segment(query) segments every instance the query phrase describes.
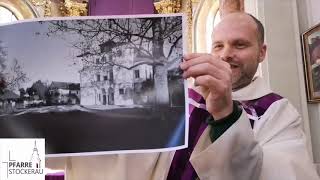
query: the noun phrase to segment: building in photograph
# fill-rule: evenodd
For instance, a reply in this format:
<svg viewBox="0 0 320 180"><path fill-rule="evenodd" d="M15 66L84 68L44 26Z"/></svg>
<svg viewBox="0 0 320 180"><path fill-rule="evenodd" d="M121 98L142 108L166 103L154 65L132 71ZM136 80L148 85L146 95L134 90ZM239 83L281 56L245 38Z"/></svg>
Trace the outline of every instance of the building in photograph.
<svg viewBox="0 0 320 180"><path fill-rule="evenodd" d="M102 55L94 55L89 52L84 53L78 56L78 58L83 58L83 67L80 73L81 105L120 105L152 105L156 103L155 94L154 77L155 73L153 65L155 64L155 60L143 55L142 53L138 53L132 45L121 43L116 43L112 41L108 41L99 45L100 53ZM184 105L184 100L183 83L179 69L179 64L181 61L176 54L176 56L171 58L163 67L168 72L165 76L169 92L170 106Z"/></svg>
<svg viewBox="0 0 320 180"><path fill-rule="evenodd" d="M80 102L80 84L78 83L63 82L59 82L53 81L49 87L48 88L48 92L49 92L47 96L47 101L50 101L50 104L79 104Z"/></svg>
<svg viewBox="0 0 320 180"><path fill-rule="evenodd" d="M118 105L151 104L154 100L154 96L152 93L151 89L153 85L153 67L147 63L153 61L138 54L134 49L125 44L117 44L111 41L108 41L99 45L102 56L94 55L87 53L77 56L82 59L85 56L91 56L95 60L84 64L80 73L81 99L81 105Z"/></svg>

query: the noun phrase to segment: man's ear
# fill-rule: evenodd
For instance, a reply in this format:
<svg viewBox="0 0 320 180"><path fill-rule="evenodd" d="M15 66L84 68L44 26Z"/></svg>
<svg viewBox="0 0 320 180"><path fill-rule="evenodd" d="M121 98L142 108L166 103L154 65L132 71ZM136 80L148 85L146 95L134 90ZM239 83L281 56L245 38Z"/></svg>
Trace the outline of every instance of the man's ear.
<svg viewBox="0 0 320 180"><path fill-rule="evenodd" d="M264 60L266 55L267 47L264 43L260 48L259 57L259 63L263 61Z"/></svg>

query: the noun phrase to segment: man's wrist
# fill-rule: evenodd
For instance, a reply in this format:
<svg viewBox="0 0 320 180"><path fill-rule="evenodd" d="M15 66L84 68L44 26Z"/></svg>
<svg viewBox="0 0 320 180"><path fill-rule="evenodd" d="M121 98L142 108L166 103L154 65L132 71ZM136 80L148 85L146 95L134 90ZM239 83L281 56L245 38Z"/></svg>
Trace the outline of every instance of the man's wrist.
<svg viewBox="0 0 320 180"><path fill-rule="evenodd" d="M208 119L210 122L210 124L215 125L223 124L225 120L226 121L235 120L239 119L239 116L240 118L242 112L242 108L240 106L240 102L236 101L233 101L232 112L222 118L218 119L214 118L216 117L211 116L210 120Z"/></svg>
<svg viewBox="0 0 320 180"><path fill-rule="evenodd" d="M207 118L206 122L211 126L210 133L210 138L213 143L216 139L217 139L230 127L239 119L242 113L242 108L240 107L240 103L236 101L233 101L233 111L227 116L221 119L217 120L214 119L212 115Z"/></svg>
<svg viewBox="0 0 320 180"><path fill-rule="evenodd" d="M230 115L233 111L233 102L231 101L230 105L229 105L221 111L217 112L212 112L211 114L213 118L217 121L219 121L219 120L224 118Z"/></svg>

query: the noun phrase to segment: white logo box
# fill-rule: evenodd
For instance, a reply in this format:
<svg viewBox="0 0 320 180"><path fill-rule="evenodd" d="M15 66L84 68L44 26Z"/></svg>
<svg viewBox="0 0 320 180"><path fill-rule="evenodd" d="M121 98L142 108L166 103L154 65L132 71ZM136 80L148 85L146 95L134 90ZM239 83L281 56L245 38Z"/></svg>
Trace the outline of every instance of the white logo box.
<svg viewBox="0 0 320 180"><path fill-rule="evenodd" d="M32 139L26 138L10 138L4 139L0 138L0 180L45 180L45 139L41 138Z"/></svg>

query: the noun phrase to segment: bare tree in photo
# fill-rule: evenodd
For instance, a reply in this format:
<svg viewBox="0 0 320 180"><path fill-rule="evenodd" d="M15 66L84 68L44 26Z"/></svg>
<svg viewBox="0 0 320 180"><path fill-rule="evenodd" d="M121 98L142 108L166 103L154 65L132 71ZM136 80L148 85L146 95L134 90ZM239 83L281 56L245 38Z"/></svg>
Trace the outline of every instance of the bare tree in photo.
<svg viewBox="0 0 320 180"><path fill-rule="evenodd" d="M9 69L8 67L8 71L5 76L7 88L11 90L14 90L16 88L20 88L22 83L24 83L27 79L26 73L24 72L23 72L22 68L19 64L17 59L14 59L12 62L11 66Z"/></svg>
<svg viewBox="0 0 320 180"><path fill-rule="evenodd" d="M10 62L7 56L7 51L6 51L4 46L2 46L2 42L0 40L0 92L4 90L4 89L15 90L15 88L20 88L22 83L26 82L28 78L22 68L19 64L17 59L14 59Z"/></svg>
<svg viewBox="0 0 320 180"><path fill-rule="evenodd" d="M159 104L168 104L169 102L168 77L168 67L173 63L179 59L176 58L181 58L182 48L182 22L181 17L157 17L153 18L112 19L104 20L100 19L92 20L52 21L50 22L48 36L56 36L65 37L64 34L74 38L68 40L71 45L82 53L81 62L88 64L94 64L96 56L104 57L104 61L99 62L101 66L109 65L127 69L130 70L140 65L145 64L153 66L154 78L154 82L156 102ZM116 48L124 44L135 50L138 62L130 65L119 61L112 57L120 56L122 50ZM108 43L112 47L112 50L100 51L99 44Z"/></svg>
<svg viewBox="0 0 320 180"><path fill-rule="evenodd" d="M3 93L3 89L4 90L6 86L5 82L4 71L6 67L5 61L6 63L6 58L7 54L3 46L2 47L2 43L0 40L0 93Z"/></svg>

